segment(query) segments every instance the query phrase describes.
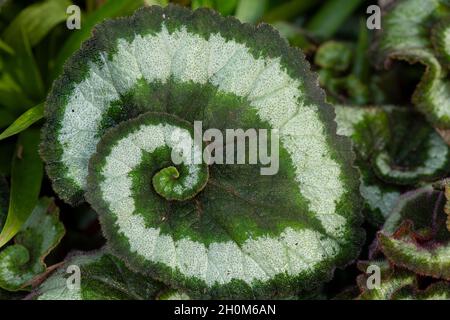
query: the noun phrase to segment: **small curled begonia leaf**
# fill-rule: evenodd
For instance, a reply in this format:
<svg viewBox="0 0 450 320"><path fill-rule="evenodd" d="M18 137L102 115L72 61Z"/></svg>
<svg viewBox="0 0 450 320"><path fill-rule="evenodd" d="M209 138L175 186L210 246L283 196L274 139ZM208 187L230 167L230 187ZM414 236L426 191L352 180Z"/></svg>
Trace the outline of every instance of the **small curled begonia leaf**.
<svg viewBox="0 0 450 320"><path fill-rule="evenodd" d="M444 192L434 189L430 186L405 194L399 202L398 206L387 220L382 231L379 232L377 237L381 251L394 265L402 267L412 271L418 274L446 280L450 280L450 234L446 228L446 216L444 212L445 200Z"/></svg>
<svg viewBox="0 0 450 320"><path fill-rule="evenodd" d="M450 71L449 49L450 17L450 3L446 0L397 0L387 7L382 22L382 30L379 37L378 48L381 54L381 60L387 62L391 60L402 60L412 63L421 63L427 68L421 80L415 91L412 99L417 108L421 111L434 126L441 129L450 129L450 79L448 75Z"/></svg>
<svg viewBox="0 0 450 320"><path fill-rule="evenodd" d="M105 22L97 27L92 38L68 62L61 78L55 82L46 104L46 123L43 133L42 153L55 190L62 198L73 203L79 202L85 193L90 204L99 214L102 227L112 252L136 269L175 287L185 289L191 297L237 297L246 298L282 296L313 288L330 279L335 267L345 265L357 256L362 239L358 175L353 165L353 155L348 138L336 135L333 109L325 103L324 95L302 54L287 44L272 27L264 24L255 27L204 9L193 11L170 5L164 9L156 6L138 10L132 17ZM279 132L279 168L274 175L261 175L262 164L235 164L181 167L172 161L170 152L177 144L170 137L174 131L191 142L194 121L201 121L204 129L216 129L224 133L226 129L262 129Z"/></svg>
<svg viewBox="0 0 450 320"><path fill-rule="evenodd" d="M380 179L386 182L399 185L413 185L422 181L432 181L444 176L449 171L450 159L450 149L434 129L430 126L417 114L405 108L388 106L380 107L348 107L338 106L336 109L338 126L341 134L348 134L355 143L356 151L361 154L362 159L371 163L375 173Z"/></svg>
<svg viewBox="0 0 450 320"><path fill-rule="evenodd" d="M3 176L0 175L0 233L1 231L7 218L9 199L9 188L8 184L6 180Z"/></svg>
<svg viewBox="0 0 450 320"><path fill-rule="evenodd" d="M65 230L63 225L59 220L59 210L51 198L41 198L30 216L14 239L14 244L3 248L0 252L0 287L9 291L26 290L33 285L33 280L46 272L47 267L43 260L59 242L65 234Z"/></svg>
<svg viewBox="0 0 450 320"><path fill-rule="evenodd" d="M425 181L432 181L446 175L450 167L450 149L433 128L429 125L417 114L405 108L389 106L377 107L362 107L336 106L336 120L338 124L338 133L348 136L352 139L357 157L357 166L361 169L362 177L360 191L373 215L374 220L383 221L390 213L396 203L401 192L397 186L412 185Z"/></svg>

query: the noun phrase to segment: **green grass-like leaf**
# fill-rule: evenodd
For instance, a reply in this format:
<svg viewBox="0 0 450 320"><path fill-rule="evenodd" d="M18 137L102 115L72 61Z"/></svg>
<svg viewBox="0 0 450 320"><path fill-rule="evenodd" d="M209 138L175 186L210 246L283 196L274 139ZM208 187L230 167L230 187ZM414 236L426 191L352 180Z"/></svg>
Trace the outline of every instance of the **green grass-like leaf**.
<svg viewBox="0 0 450 320"><path fill-rule="evenodd" d="M306 27L309 32L321 39L326 39L334 35L336 32L350 15L355 11L357 7L363 3L363 0L330 0L325 2L325 3L316 14L309 22Z"/></svg>
<svg viewBox="0 0 450 320"><path fill-rule="evenodd" d="M19 133L25 130L34 123L38 121L43 118L44 112L44 104L40 104L32 108L27 111L18 118L6 129L0 134L0 140L2 140Z"/></svg>
<svg viewBox="0 0 450 320"><path fill-rule="evenodd" d="M20 229L30 215L37 201L41 186L41 182L43 177L43 164L38 153L38 146L40 139L40 134L38 130L30 129L21 133L18 140L12 166L11 179L11 188L8 215L4 226L0 234L0 247L6 244Z"/></svg>
<svg viewBox="0 0 450 320"><path fill-rule="evenodd" d="M33 4L24 9L20 13L5 30L2 35L5 42L15 48L19 45L16 41L20 41L20 36L23 30L29 40L31 46L34 46L40 42L48 33L52 29L57 25L67 19L66 11L67 7L71 5L71 1L67 0L47 0Z"/></svg>

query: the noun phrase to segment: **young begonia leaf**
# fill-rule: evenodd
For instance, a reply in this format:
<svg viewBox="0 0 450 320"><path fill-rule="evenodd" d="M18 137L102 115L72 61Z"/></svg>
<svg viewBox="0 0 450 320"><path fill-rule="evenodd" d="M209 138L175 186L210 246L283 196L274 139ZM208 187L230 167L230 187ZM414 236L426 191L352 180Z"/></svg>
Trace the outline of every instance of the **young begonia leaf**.
<svg viewBox="0 0 450 320"><path fill-rule="evenodd" d="M64 227L59 220L59 210L54 203L52 199L46 198L41 198L28 219L14 239L14 244L6 247L0 252L0 287L10 291L15 291L23 289L28 289L32 284L33 279L46 272L47 268L44 259L50 252L60 241L64 235L65 231Z"/></svg>

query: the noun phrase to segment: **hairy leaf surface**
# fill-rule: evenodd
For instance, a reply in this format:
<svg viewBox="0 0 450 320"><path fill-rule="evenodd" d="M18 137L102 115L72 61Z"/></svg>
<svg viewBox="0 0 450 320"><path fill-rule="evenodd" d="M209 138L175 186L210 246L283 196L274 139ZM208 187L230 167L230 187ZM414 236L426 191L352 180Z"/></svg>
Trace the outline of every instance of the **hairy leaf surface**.
<svg viewBox="0 0 450 320"><path fill-rule="evenodd" d="M221 17L211 11L202 9L192 12L176 6L164 8L152 7L139 10L130 18L109 21L97 27L92 38L69 61L61 78L55 83L46 105L46 125L43 132L42 151L54 188L63 199L73 203L82 202L85 191L90 203L99 214L104 232L114 253L137 269L176 287L185 287L191 296L234 297L265 297L283 295L317 286L331 277L334 267L344 265L356 256L363 236L359 224L358 175L352 166L353 156L348 139L336 135L333 110L326 102L302 54L292 48L268 25L253 26L239 23L236 19ZM225 134L225 129L277 129L280 137L278 174L260 175L262 165L236 164L189 167L172 164L170 154L176 144L169 137L175 131L191 142L195 120L202 121L203 129L216 128ZM127 121L145 113L142 117Z"/></svg>

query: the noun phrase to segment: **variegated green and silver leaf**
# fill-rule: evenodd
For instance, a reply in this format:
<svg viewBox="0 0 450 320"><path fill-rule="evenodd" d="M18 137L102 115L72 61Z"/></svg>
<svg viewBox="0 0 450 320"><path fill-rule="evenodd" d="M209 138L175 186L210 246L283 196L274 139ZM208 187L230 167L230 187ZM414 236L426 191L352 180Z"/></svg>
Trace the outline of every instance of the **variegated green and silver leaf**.
<svg viewBox="0 0 450 320"><path fill-rule="evenodd" d="M361 300L391 300L399 290L401 290L406 287L416 286L416 275L411 272L403 270L396 270L392 269L388 262L383 260L384 261L361 261L358 263L358 267L363 273L357 277L357 283L361 292L356 299ZM367 272L369 266L377 266L380 273L380 283L378 284L372 283L369 277L373 274ZM369 288L368 283L372 284Z"/></svg>
<svg viewBox="0 0 450 320"><path fill-rule="evenodd" d="M356 299L361 300L446 300L450 299L450 284L444 281L431 284L425 289L421 290L418 285L417 276L413 272L394 267L385 261L362 261L358 263L358 268L365 273L357 277L358 286L361 292ZM366 273L370 265L375 265L379 267L381 279L379 285L372 282L369 277L374 273ZM371 284L370 289L368 286L369 282Z"/></svg>
<svg viewBox="0 0 450 320"><path fill-rule="evenodd" d="M154 300L162 291L165 295L168 292L166 287L160 283L142 275L131 271L122 261L110 254L104 249L98 251L86 253L82 252L76 252L69 254L64 263L27 297L27 299L44 300ZM167 298L184 299L186 296L176 291L171 291L167 294ZM79 274L79 282L76 281Z"/></svg>
<svg viewBox="0 0 450 320"><path fill-rule="evenodd" d="M411 192L404 195L392 215L388 218L382 231L378 233L378 240L381 250L384 254L393 264L410 270L416 273L446 280L450 280L450 234L446 228L446 216L444 212L445 201L444 192L435 190L431 187L426 187L415 191Z"/></svg>
<svg viewBox="0 0 450 320"><path fill-rule="evenodd" d="M42 152L55 189L64 199L77 202L86 190L89 161L99 146L90 166L88 198L91 204L99 213L104 232L114 253L135 268L175 286L188 288L191 296L235 297L264 297L287 294L315 286L330 278L335 267L344 265L356 257L362 238L359 213L358 176L352 165L353 156L348 139L336 135L333 109L324 103L324 97L302 54L289 46L271 27L263 24L255 27L230 18L223 18L212 11L202 9L193 12L176 6L154 7L142 9L130 18L109 21L97 27L94 35L68 63L62 76L55 84L47 102ZM261 165L210 165L207 182L183 201L175 201L163 191L177 175L168 153L173 145L165 134L173 128L183 132L191 132L195 120L203 121L203 129L278 129L280 134L280 160L278 175L261 176ZM125 121L147 112L163 113L162 119L148 114L136 120ZM194 178L207 171L197 168L192 173ZM183 194L193 185L179 185ZM182 126L181 121L188 121L190 129ZM175 167L182 178L182 168Z"/></svg>
<svg viewBox="0 0 450 320"><path fill-rule="evenodd" d="M450 40L450 28L448 22L450 18L450 3L446 0L397 0L388 7L382 20L382 31L379 38L378 48L381 53L380 57L382 61L396 60L405 60L411 63L420 63L426 66L425 73L413 96L413 102L433 125L441 129L450 129L450 98L449 57L448 53Z"/></svg>
<svg viewBox="0 0 450 320"><path fill-rule="evenodd" d="M416 287L410 286L405 287L399 290L391 297L395 300L450 300L450 284L447 282L437 282L430 285L424 290L420 290Z"/></svg>
<svg viewBox="0 0 450 320"><path fill-rule="evenodd" d="M156 298L159 300L190 300L191 298L186 294L177 290L169 289L161 294Z"/></svg>
<svg viewBox="0 0 450 320"><path fill-rule="evenodd" d="M65 233L64 227L59 220L59 210L54 203L52 199L46 198L41 198L30 216L14 239L14 244L6 247L0 253L0 287L9 291L26 290L34 284L34 279L40 277L47 271L47 267L43 260L60 241Z"/></svg>
<svg viewBox="0 0 450 320"><path fill-rule="evenodd" d="M360 107L336 106L336 120L338 124L338 133L348 136L352 139L357 156L357 164L362 174L362 180L360 191L372 213L371 219L382 223L395 205L400 195L401 190L395 185L413 185L425 181L431 181L446 175L450 168L450 149L438 134L417 114L408 109L390 106L376 107Z"/></svg>

